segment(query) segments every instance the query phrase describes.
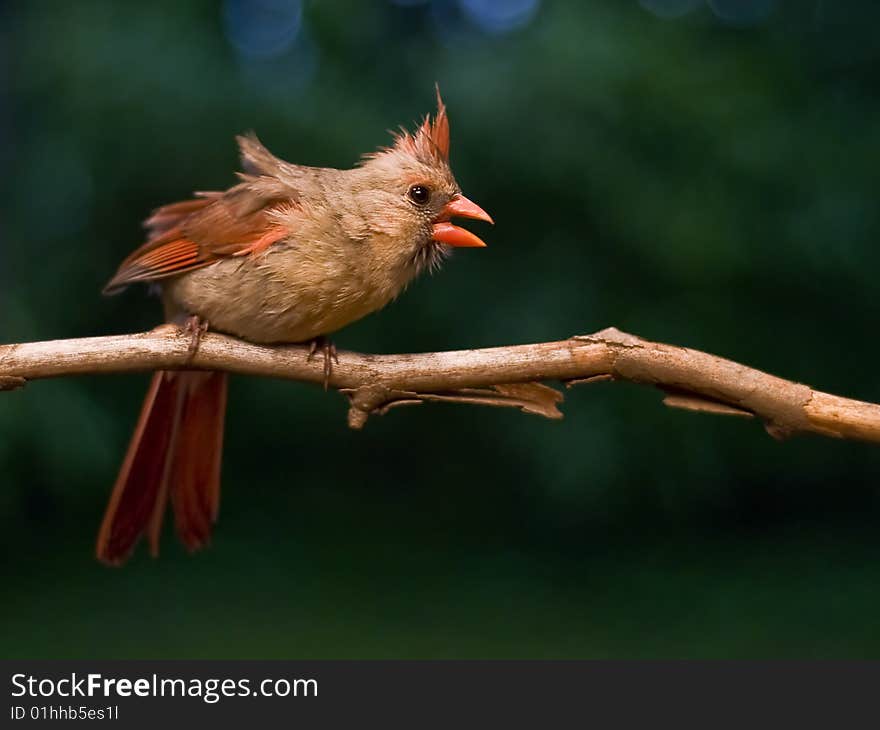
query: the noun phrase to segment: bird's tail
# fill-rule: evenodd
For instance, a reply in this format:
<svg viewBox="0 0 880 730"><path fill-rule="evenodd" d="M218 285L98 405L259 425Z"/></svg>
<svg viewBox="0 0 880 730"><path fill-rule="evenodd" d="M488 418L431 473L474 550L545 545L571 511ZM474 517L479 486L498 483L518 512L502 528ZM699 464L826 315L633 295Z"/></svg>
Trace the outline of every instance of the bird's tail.
<svg viewBox="0 0 880 730"><path fill-rule="evenodd" d="M198 549L207 543L218 512L221 457L228 377L225 373L190 371L159 371L154 374L134 433L114 487L97 539L97 556L102 562L117 565L125 561L143 533L147 533L151 554L157 555L162 522L169 498L174 512L176 532L189 551Z"/></svg>

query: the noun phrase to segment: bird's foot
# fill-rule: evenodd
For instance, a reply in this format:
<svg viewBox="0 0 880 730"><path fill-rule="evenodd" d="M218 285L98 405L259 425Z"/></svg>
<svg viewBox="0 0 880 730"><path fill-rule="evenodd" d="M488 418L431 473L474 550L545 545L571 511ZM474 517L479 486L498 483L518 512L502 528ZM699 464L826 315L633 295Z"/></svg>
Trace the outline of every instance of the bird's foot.
<svg viewBox="0 0 880 730"><path fill-rule="evenodd" d="M319 336L309 341L309 352L306 361L311 362L319 348L322 350L323 357L324 389L328 390L329 381L332 371L332 367L334 362L338 364L337 350L333 342L324 336Z"/></svg>
<svg viewBox="0 0 880 730"><path fill-rule="evenodd" d="M203 320L197 315L191 315L186 318L183 327L183 333L190 335L190 341L187 354L187 361L192 360L198 350L202 337L208 330L209 324L207 320Z"/></svg>

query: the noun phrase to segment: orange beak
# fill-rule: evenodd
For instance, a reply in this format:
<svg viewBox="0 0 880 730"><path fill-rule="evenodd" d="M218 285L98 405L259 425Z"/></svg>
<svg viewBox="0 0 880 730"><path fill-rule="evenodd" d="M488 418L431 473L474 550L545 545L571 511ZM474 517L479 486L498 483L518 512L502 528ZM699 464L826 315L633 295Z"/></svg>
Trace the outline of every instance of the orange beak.
<svg viewBox="0 0 880 730"><path fill-rule="evenodd" d="M480 220L493 224L492 218L479 206L462 195L457 194L444 206L433 225L433 239L444 244L457 247L485 247L486 245L479 237L467 230L449 222L449 218L456 217Z"/></svg>

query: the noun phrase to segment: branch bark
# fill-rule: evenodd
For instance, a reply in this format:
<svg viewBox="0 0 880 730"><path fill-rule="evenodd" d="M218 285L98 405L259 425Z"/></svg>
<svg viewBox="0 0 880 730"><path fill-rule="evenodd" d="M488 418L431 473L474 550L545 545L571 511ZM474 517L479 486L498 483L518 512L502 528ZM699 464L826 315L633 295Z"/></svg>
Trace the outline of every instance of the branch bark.
<svg viewBox="0 0 880 730"><path fill-rule="evenodd" d="M349 397L349 426L360 429L371 414L381 414L396 406L435 401L447 401L516 408L550 418L561 418L562 393L539 381L558 380L569 386L605 380L627 381L655 386L665 392L664 403L670 407L762 419L770 435L780 439L801 432L880 443L880 405L834 396L701 351L644 340L611 327L589 335L576 336L561 341L482 349L415 354L373 355L340 351L328 384ZM190 352L190 336L169 324L147 333L5 345L0 346L0 391L21 387L31 380L62 376L170 369L206 369L322 384L324 377L321 359L307 360L307 347L295 345L264 347L212 332L203 336L195 354Z"/></svg>

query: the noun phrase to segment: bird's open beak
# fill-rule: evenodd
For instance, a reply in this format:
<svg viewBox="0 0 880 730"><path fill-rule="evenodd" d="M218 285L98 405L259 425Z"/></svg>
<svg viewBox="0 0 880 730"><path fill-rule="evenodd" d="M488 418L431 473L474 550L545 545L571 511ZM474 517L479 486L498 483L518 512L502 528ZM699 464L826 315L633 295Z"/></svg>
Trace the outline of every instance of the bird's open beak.
<svg viewBox="0 0 880 730"><path fill-rule="evenodd" d="M485 221L494 225L492 218L479 206L462 195L456 194L443 208L433 224L433 240L455 247L485 247L486 243L477 236L464 228L452 224L449 220L454 217L465 218Z"/></svg>

